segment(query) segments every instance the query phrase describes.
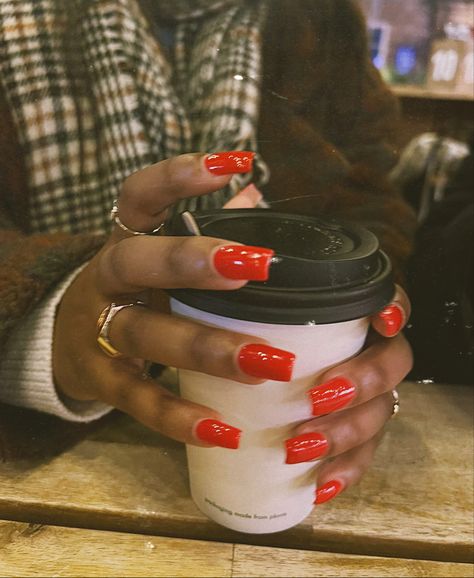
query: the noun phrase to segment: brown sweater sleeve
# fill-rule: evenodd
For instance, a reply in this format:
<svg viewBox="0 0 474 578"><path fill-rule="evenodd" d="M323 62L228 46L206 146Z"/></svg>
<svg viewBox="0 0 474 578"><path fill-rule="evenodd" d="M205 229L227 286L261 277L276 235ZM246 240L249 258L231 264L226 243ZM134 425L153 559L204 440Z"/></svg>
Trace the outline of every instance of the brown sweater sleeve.
<svg viewBox="0 0 474 578"><path fill-rule="evenodd" d="M0 229L0 338L3 342L17 322L37 304L47 292L69 272L73 270L95 253L103 241L97 237L74 235L26 235L15 229Z"/></svg>
<svg viewBox="0 0 474 578"><path fill-rule="evenodd" d="M383 247L391 257L398 281L403 279L403 264L410 253L416 223L414 213L388 180L388 173L397 161L397 129L400 121L398 104L370 62L364 19L354 3L348 0L299 1L282 0L272 9L264 39L264 76L261 106L260 131L262 156L269 164L272 176L266 192L275 209L290 210L311 214L337 217L357 221L376 233Z"/></svg>

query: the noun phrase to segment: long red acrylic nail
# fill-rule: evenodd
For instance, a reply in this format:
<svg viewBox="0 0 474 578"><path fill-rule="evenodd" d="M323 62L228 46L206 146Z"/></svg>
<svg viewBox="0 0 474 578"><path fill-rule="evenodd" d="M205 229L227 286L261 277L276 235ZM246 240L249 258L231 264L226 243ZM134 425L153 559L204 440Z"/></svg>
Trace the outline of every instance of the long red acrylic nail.
<svg viewBox="0 0 474 578"><path fill-rule="evenodd" d="M327 414L337 410L345 406L354 398L356 391L354 384L344 377L336 377L320 385L313 388L308 391L312 404L312 412L314 416L319 416Z"/></svg>
<svg viewBox="0 0 474 578"><path fill-rule="evenodd" d="M290 381L292 373L295 357L293 353L264 344L258 343L256 344L248 344L242 347L238 355L238 363L241 370L245 373L254 377L271 380L282 381Z"/></svg>
<svg viewBox="0 0 474 578"><path fill-rule="evenodd" d="M217 271L223 276L230 279L239 280L251 280L264 281L268 279L270 265L274 254L273 250L261 247L242 245L228 245L218 248L214 256L214 265Z"/></svg>
<svg viewBox="0 0 474 578"><path fill-rule="evenodd" d="M285 441L286 449L286 464L294 464L313 460L319 458L326 453L328 446L328 441L324 435L314 432L308 432L289 439Z"/></svg>
<svg viewBox="0 0 474 578"><path fill-rule="evenodd" d="M201 440L207 443L229 449L237 449L239 446L241 430L218 420L212 419L204 419L197 423L195 431L196 436Z"/></svg>
<svg viewBox="0 0 474 578"><path fill-rule="evenodd" d="M337 480L333 480L328 482L316 490L316 498L314 504L318 505L326 502L332 499L338 495L342 491L343 487L342 483Z"/></svg>
<svg viewBox="0 0 474 578"><path fill-rule="evenodd" d="M229 152L224 152L214 153L207 156L204 161L206 167L213 175L225 175L241 173L246 173L251 171L255 153L248 151L231 151Z"/></svg>
<svg viewBox="0 0 474 578"><path fill-rule="evenodd" d="M404 314L402 308L394 303L387 306L378 313L378 317L383 322L386 336L391 337L395 336L400 330L403 324L404 320Z"/></svg>

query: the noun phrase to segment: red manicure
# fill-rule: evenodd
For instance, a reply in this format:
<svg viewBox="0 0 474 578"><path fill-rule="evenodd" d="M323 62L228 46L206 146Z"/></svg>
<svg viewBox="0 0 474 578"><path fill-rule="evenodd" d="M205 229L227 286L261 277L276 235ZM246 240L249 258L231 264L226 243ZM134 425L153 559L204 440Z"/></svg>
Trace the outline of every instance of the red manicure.
<svg viewBox="0 0 474 578"><path fill-rule="evenodd" d="M237 245L227 245L219 248L216 252L214 258L214 265L217 271L226 278L240 280L251 280L264 281L268 279L270 266L274 251L270 249L255 246Z"/></svg>
<svg viewBox="0 0 474 578"><path fill-rule="evenodd" d="M343 377L336 377L320 385L313 388L308 391L312 404L312 412L314 416L319 416L327 414L342 408L350 402L354 397L356 392L355 387L350 381Z"/></svg>
<svg viewBox="0 0 474 578"><path fill-rule="evenodd" d="M316 459L325 454L328 448L328 442L324 435L319 433L311 432L309 433L305 433L289 439L285 441L287 454L286 459L286 464L294 464L308 461Z"/></svg>
<svg viewBox="0 0 474 578"><path fill-rule="evenodd" d="M293 353L266 345L258 343L259 344L249 344L242 347L238 356L238 363L241 370L245 373L252 376L265 379L280 381L290 381L292 373L295 357Z"/></svg>
<svg viewBox="0 0 474 578"><path fill-rule="evenodd" d="M201 440L210 444L230 449L237 449L239 445L241 430L218 420L212 419L205 419L198 422L195 432L197 437Z"/></svg>
<svg viewBox="0 0 474 578"><path fill-rule="evenodd" d="M204 160L206 168L214 175L226 175L240 173L246 173L251 171L255 153L248 151L232 151L228 152L221 152L208 155Z"/></svg>
<svg viewBox="0 0 474 578"><path fill-rule="evenodd" d="M400 330L402 326L404 319L404 314L402 309L399 305L395 304L390 304L379 312L378 317L383 321L386 336L391 337L395 336Z"/></svg>
<svg viewBox="0 0 474 578"><path fill-rule="evenodd" d="M330 500L335 497L342 491L343 487L342 483L336 480L328 482L316 490L316 498L314 504L318 505L326 502Z"/></svg>

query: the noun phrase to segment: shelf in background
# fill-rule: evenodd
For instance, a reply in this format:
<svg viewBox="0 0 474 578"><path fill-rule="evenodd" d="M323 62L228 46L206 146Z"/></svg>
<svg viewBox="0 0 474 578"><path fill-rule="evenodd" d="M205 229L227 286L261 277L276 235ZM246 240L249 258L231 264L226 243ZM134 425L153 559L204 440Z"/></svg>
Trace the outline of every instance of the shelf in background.
<svg viewBox="0 0 474 578"><path fill-rule="evenodd" d="M395 94L402 97L447 100L474 101L474 93L470 94L466 93L461 93L453 91L434 91L420 86L412 85L401 85L391 84L391 88Z"/></svg>

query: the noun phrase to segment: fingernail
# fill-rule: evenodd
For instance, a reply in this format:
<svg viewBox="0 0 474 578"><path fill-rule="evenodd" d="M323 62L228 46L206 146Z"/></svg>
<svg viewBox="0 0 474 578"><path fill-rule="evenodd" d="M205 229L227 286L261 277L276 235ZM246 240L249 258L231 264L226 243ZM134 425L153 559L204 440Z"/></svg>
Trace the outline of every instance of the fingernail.
<svg viewBox="0 0 474 578"><path fill-rule="evenodd" d="M308 391L312 405L312 412L314 416L319 416L327 414L342 408L350 402L354 397L356 392L354 384L344 377L336 377L320 385L313 388Z"/></svg>
<svg viewBox="0 0 474 578"><path fill-rule="evenodd" d="M337 480L333 480L328 482L316 490L316 498L314 504L318 505L326 502L332 499L338 495L342 491L343 487L342 483Z"/></svg>
<svg viewBox="0 0 474 578"><path fill-rule="evenodd" d="M264 281L268 279L270 266L274 251L270 249L255 246L237 245L228 245L218 248L214 256L214 265L217 271L223 276L230 279L239 280L251 280Z"/></svg>
<svg viewBox="0 0 474 578"><path fill-rule="evenodd" d="M328 448L328 442L324 435L319 433L312 432L302 434L290 439L286 440L286 464L294 464L313 460L318 458L325 454Z"/></svg>
<svg viewBox="0 0 474 578"><path fill-rule="evenodd" d="M379 312L378 316L384 324L385 334L390 337L395 336L400 330L403 324L404 318L404 313L402 309L399 305L395 304L390 304Z"/></svg>
<svg viewBox="0 0 474 578"><path fill-rule="evenodd" d="M241 430L218 420L212 419L205 419L198 422L195 431L196 436L202 441L217 446L230 449L237 449L239 445Z"/></svg>
<svg viewBox="0 0 474 578"><path fill-rule="evenodd" d="M290 381L292 373L295 357L293 353L267 345L258 343L259 344L249 344L242 347L238 355L238 363L241 370L245 373L254 377L265 379L280 381Z"/></svg>
<svg viewBox="0 0 474 578"><path fill-rule="evenodd" d="M213 175L224 175L249 172L252 168L253 160L255 153L248 151L232 151L228 152L213 153L207 156L204 161L206 167Z"/></svg>

